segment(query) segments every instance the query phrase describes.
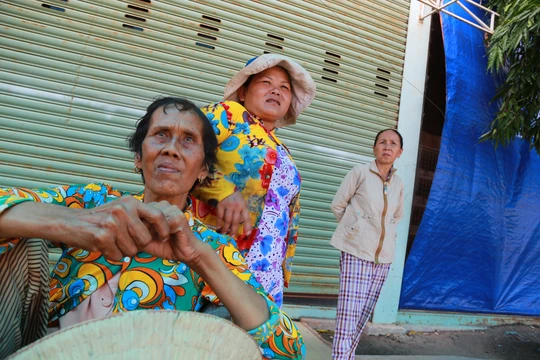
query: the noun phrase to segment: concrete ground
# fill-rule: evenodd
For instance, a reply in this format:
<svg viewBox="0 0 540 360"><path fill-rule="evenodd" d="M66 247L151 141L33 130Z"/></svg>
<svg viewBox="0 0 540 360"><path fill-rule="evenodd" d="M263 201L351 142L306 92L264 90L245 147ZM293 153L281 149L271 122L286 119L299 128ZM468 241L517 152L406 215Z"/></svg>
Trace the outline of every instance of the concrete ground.
<svg viewBox="0 0 540 360"><path fill-rule="evenodd" d="M299 330L302 335L306 345L307 355L306 360L331 360L331 344L322 337L320 335L313 327L322 328L329 327L333 327L333 321L329 320L324 320L310 319L308 320L302 320L295 322ZM481 359L456 356L430 356L410 355L356 355L355 360L381 360L385 359L392 360L474 360L479 360ZM371 332L380 332L382 329L374 328L376 329L371 329ZM389 329L385 329L391 332L396 330ZM367 331L370 331L368 327Z"/></svg>

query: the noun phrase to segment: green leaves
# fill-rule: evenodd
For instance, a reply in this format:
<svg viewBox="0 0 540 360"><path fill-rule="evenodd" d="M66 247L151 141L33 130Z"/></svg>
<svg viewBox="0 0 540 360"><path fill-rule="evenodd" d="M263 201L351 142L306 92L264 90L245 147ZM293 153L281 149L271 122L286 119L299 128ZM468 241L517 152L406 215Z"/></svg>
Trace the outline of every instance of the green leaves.
<svg viewBox="0 0 540 360"><path fill-rule="evenodd" d="M480 139L494 141L496 147L499 143L504 145L518 137L522 138L530 143L540 155L540 0L491 0L488 5L501 15L494 33L489 42L488 55L488 70L492 72L506 75L506 80L499 88L493 100L500 104L499 110L488 131Z"/></svg>

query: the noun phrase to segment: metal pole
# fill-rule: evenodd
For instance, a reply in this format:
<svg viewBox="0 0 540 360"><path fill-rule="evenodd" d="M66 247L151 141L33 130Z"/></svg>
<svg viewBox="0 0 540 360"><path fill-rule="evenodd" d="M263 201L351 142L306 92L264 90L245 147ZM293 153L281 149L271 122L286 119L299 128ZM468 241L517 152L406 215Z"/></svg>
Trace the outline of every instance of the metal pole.
<svg viewBox="0 0 540 360"><path fill-rule="evenodd" d="M487 30L470 21L465 19L446 10L442 10L440 11L448 15L456 18L474 27L492 34L491 30L487 31Z"/></svg>
<svg viewBox="0 0 540 360"><path fill-rule="evenodd" d="M484 28L488 33L490 30L489 26L487 25L470 10L464 5L460 2L458 2L458 6L459 5L472 17Z"/></svg>

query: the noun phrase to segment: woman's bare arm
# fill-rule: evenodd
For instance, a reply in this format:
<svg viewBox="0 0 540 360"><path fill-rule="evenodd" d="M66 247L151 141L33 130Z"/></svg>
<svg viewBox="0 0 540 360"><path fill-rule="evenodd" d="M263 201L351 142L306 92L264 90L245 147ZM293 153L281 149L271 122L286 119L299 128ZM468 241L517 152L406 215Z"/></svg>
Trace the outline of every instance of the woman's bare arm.
<svg viewBox="0 0 540 360"><path fill-rule="evenodd" d="M148 206L129 196L126 196L102 206L91 209L75 209L52 204L48 204L28 201L13 206L0 213L0 238L24 238L37 237L91 251L101 251L105 257L112 260L119 260L123 257L135 255L139 250L147 246L153 239L148 227L151 227L162 239L168 237L170 230L167 220L161 210Z"/></svg>

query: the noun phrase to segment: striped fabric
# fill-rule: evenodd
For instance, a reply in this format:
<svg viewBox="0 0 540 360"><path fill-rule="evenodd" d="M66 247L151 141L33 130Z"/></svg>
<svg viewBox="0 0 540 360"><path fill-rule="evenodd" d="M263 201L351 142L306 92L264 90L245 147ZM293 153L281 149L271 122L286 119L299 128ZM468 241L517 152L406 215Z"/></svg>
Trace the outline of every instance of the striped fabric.
<svg viewBox="0 0 540 360"><path fill-rule="evenodd" d="M44 336L47 332L48 310L48 287L49 283L48 268L48 252L46 242L40 239L23 239L11 250L0 256L0 359L3 359L20 348Z"/></svg>
<svg viewBox="0 0 540 360"><path fill-rule="evenodd" d="M376 264L373 262L362 260L350 254L342 252L340 264L340 289L337 308L336 321L336 327L332 351L332 356L334 360L353 360L355 357L355 351L360 339L362 332L372 313L380 293L382 287L387 277L391 264L387 263L383 264Z"/></svg>

